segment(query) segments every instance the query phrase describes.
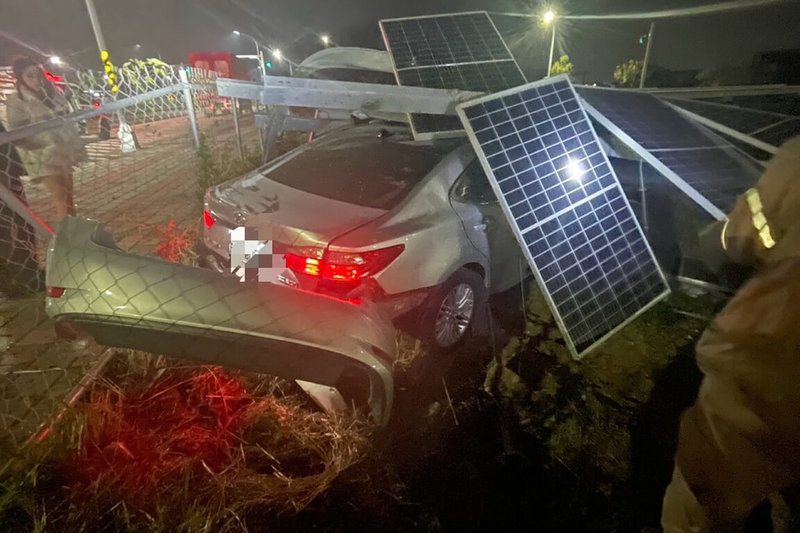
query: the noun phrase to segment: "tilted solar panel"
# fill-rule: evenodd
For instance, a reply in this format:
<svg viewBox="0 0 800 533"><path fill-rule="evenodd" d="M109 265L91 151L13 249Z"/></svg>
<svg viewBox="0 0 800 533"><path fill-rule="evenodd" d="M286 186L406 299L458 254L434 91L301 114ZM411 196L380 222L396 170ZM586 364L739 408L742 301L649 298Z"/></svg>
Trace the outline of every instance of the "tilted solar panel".
<svg viewBox="0 0 800 533"><path fill-rule="evenodd" d="M398 85L432 88L455 89L480 92L495 92L525 83L525 78L502 38L486 12L467 13L385 20L379 21L387 48L392 57ZM410 119L415 138L420 139L458 135L464 135L461 123L456 116L413 114Z"/></svg>
<svg viewBox="0 0 800 533"><path fill-rule="evenodd" d="M674 98L667 101L681 108L701 116L756 139L777 147L790 138L800 134L800 117L778 113L768 112L737 106L697 100L680 99Z"/></svg>
<svg viewBox="0 0 800 533"><path fill-rule="evenodd" d="M573 355L579 357L668 293L668 286L587 116L567 78L560 76L495 94L458 106L458 113L516 236L551 307Z"/></svg>
<svg viewBox="0 0 800 533"><path fill-rule="evenodd" d="M635 91L578 87L577 90L591 116L652 165L715 218L723 219L734 204L739 195L755 184L761 173L759 167L730 144L709 132L702 126L684 117L676 110L652 95Z"/></svg>

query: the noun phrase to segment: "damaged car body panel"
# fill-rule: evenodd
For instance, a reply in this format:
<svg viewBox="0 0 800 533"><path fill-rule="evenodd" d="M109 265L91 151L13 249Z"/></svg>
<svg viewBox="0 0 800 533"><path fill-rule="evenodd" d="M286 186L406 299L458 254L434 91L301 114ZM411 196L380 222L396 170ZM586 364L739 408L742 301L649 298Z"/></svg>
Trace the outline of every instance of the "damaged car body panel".
<svg viewBox="0 0 800 533"><path fill-rule="evenodd" d="M110 235L97 222L69 217L62 222L48 247L46 312L56 323L63 322L89 334L102 344L175 356L337 388L357 405L365 404L378 424L386 424L391 409L393 394L392 368L395 350L395 332L391 325L367 303L352 303L274 284L242 283L238 279L208 270L128 253L118 248Z"/></svg>

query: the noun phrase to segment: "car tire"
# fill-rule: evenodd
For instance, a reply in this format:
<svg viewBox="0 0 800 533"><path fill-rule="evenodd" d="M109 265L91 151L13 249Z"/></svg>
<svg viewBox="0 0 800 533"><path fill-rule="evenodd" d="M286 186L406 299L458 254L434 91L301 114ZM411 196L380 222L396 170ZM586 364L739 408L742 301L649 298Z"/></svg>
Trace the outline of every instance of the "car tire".
<svg viewBox="0 0 800 533"><path fill-rule="evenodd" d="M440 353L454 351L473 335L475 322L486 302L486 291L483 278L477 273L466 268L460 268L443 284L435 288L425 301L420 317L419 331L421 339L430 347L431 351Z"/></svg>

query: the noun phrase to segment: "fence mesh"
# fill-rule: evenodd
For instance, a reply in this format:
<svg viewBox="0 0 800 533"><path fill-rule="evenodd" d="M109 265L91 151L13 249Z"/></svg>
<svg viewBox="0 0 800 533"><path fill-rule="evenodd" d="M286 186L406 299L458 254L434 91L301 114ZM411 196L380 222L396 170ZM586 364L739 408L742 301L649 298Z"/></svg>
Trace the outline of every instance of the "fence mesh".
<svg viewBox="0 0 800 533"><path fill-rule="evenodd" d="M238 143L230 100L217 96L213 72L161 63L132 61L117 68L118 91L111 90L102 72L76 72L54 83L41 76L41 87L19 87L6 68L0 74L0 246L0 470L56 415L91 369L108 357L105 348L82 340L60 340L45 310L44 273L47 261L73 261L65 257L48 258L47 244L66 213L98 221L110 231L120 248L151 257L190 260L202 218L204 189L256 165L260 156L259 139L249 104L240 107ZM104 266L82 260L63 266L62 274L92 283L98 292L82 293L89 308L97 297L112 290L125 275L115 271L113 263ZM129 304L153 287L145 285L130 294ZM81 253L89 253L97 247L89 241L81 243ZM160 280L151 276L146 283L158 286ZM194 118L199 135L196 140L191 123Z"/></svg>

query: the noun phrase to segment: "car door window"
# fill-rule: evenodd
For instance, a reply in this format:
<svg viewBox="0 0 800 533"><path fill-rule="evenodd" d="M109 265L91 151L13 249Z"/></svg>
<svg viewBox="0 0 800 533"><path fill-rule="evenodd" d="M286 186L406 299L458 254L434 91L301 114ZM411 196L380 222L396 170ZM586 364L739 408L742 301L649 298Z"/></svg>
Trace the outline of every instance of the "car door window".
<svg viewBox="0 0 800 533"><path fill-rule="evenodd" d="M483 204L496 203L497 201L495 194L488 180L478 159L474 159L466 168L456 181L452 190L452 196L460 201L478 204Z"/></svg>

